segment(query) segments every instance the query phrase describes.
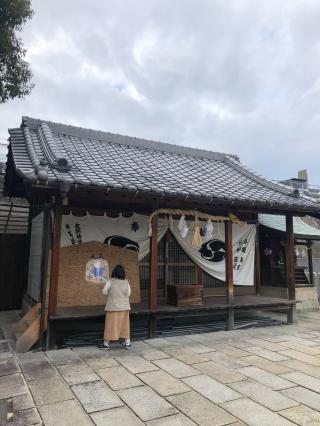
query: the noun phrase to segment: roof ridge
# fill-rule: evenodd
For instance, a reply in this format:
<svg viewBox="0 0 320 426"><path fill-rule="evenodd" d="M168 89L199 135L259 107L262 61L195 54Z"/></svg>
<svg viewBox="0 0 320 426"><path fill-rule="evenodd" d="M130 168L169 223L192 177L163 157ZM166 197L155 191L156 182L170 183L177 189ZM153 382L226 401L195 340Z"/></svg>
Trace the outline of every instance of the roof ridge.
<svg viewBox="0 0 320 426"><path fill-rule="evenodd" d="M231 154L217 152L180 145L140 138L97 130L89 129L81 127L32 118L23 115L22 120L22 126L25 126L32 130L36 130L42 123L48 125L53 132L60 133L70 136L95 139L100 141L135 147L145 149L168 152L176 154L209 159L223 162L226 156L233 158L235 161L239 161L238 156Z"/></svg>
<svg viewBox="0 0 320 426"><path fill-rule="evenodd" d="M37 133L41 142L43 151L45 152L46 156L50 163L52 167L53 167L60 171L65 171L70 169L70 160L67 155L63 154L60 150L57 144L49 126L46 122L41 122L37 128Z"/></svg>
<svg viewBox="0 0 320 426"><path fill-rule="evenodd" d="M26 143L26 148L29 155L29 157L33 166L34 167L38 166L40 162L40 160L35 150L32 142L32 138L30 132L30 130L26 127L22 129L22 131L25 137Z"/></svg>

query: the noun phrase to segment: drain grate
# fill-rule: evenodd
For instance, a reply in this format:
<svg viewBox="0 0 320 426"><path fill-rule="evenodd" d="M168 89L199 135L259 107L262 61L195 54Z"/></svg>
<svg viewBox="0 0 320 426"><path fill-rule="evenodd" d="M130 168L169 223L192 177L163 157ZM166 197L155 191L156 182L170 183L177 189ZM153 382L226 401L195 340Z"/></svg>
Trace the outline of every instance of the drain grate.
<svg viewBox="0 0 320 426"><path fill-rule="evenodd" d="M173 336L177 335L201 333L221 331L226 329L226 321L218 321L208 321L204 323L178 326L172 325L158 329L157 328L157 333L159 337ZM251 318L243 318L235 321L235 329L240 329L263 327L285 324L286 323L266 317L258 317L254 318L250 317Z"/></svg>
<svg viewBox="0 0 320 426"><path fill-rule="evenodd" d="M157 324L157 337L164 337L186 335L219 331L226 330L226 321L208 320L191 324L190 321L180 322L170 320L159 320ZM103 332L99 331L82 334L75 334L63 337L59 346L59 348L75 347L92 345L96 345L101 342ZM284 325L287 323L268 317L248 317L248 318L235 319L235 329L243 329L263 327L268 327L278 325ZM131 331L131 340L144 340L148 338L148 329L147 324L137 326L133 325Z"/></svg>

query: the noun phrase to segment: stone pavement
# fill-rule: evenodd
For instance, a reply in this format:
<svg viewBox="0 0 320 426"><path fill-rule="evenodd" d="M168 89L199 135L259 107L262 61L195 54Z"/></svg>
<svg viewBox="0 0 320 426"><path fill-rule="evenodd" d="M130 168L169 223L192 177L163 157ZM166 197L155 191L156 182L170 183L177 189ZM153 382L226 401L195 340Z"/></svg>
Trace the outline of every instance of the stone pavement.
<svg viewBox="0 0 320 426"><path fill-rule="evenodd" d="M93 346L45 352L32 352L18 355L13 352L10 337L10 329L16 313L0 313L0 425L21 425L76 426L93 425L131 426L140 425L157 426L230 425L239 426L246 425L259 426L320 425L320 311L300 314L298 324L232 331L163 338L134 342L130 352L117 345L107 352Z"/></svg>

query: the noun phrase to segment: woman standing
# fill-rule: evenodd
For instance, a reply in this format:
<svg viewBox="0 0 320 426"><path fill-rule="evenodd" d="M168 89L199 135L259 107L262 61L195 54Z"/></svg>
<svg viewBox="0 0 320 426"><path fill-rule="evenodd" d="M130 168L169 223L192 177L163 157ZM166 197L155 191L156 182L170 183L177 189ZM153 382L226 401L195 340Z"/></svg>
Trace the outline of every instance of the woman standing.
<svg viewBox="0 0 320 426"><path fill-rule="evenodd" d="M117 265L113 270L110 281L109 279L101 292L108 297L105 309L106 312L104 338L104 342L98 346L101 348L109 349L109 342L119 340L120 338L125 340L125 348L128 349L131 347L130 338L130 329L129 316L130 306L129 297L131 293L131 289L128 281L125 277L125 270L121 265Z"/></svg>

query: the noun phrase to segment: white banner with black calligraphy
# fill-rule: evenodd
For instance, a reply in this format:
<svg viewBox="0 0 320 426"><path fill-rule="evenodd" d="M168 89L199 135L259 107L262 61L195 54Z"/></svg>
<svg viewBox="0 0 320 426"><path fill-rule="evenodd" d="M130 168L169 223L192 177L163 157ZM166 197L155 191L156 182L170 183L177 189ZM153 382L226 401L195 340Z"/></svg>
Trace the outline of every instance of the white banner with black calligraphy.
<svg viewBox="0 0 320 426"><path fill-rule="evenodd" d="M137 250L139 261L149 253L149 217L144 215L135 214L128 218L121 215L117 217L87 215L80 217L71 214L69 215L63 215L62 220L61 247L77 244L84 242L95 241L126 248ZM167 219L158 219L158 241L161 240L168 228L168 224Z"/></svg>
<svg viewBox="0 0 320 426"><path fill-rule="evenodd" d="M213 235L208 240L205 235L206 231L205 226L201 227L200 234L202 234L202 244L200 248L196 247L191 244L194 230L192 222L187 221L187 225L189 229L187 235L183 238L178 228L178 221L172 221L171 226L172 233L180 245L189 257L208 274L225 282L225 246L224 223L213 223ZM254 286L254 280L255 239L256 231L255 225L242 225L232 224L233 238L233 266L234 284L241 286Z"/></svg>
<svg viewBox="0 0 320 426"><path fill-rule="evenodd" d="M71 214L62 216L62 223L61 246L68 246L85 242L96 241L111 245L137 250L139 261L148 254L150 249L149 224L149 216L135 214L128 218L121 215L115 218L106 216L92 216L88 214L82 217L75 216ZM173 235L181 247L194 262L210 275L224 281L225 277L225 248L224 223L213 223L213 232L210 238L206 238L205 222L201 228L202 247L196 247L191 244L194 231L194 222L187 221L188 232L182 237L181 232L178 227L178 221L158 218L158 233L157 240L160 241L165 234L169 226ZM233 224L233 254L234 284L244 286L254 286L254 279L255 238L256 230L255 225L239 225Z"/></svg>

